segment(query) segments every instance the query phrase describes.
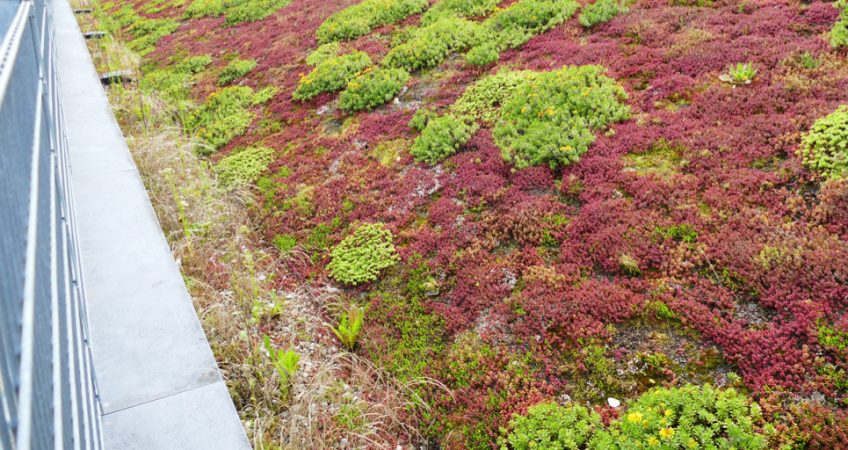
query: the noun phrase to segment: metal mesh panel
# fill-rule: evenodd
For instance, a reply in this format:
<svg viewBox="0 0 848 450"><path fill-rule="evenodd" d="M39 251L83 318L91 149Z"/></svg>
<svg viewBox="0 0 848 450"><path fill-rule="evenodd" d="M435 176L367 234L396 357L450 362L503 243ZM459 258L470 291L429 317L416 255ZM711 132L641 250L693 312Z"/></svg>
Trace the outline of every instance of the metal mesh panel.
<svg viewBox="0 0 848 450"><path fill-rule="evenodd" d="M55 66L51 0L0 0L0 164L0 449L101 449L100 414L88 345L84 301L73 220L73 205L67 175L67 152Z"/></svg>

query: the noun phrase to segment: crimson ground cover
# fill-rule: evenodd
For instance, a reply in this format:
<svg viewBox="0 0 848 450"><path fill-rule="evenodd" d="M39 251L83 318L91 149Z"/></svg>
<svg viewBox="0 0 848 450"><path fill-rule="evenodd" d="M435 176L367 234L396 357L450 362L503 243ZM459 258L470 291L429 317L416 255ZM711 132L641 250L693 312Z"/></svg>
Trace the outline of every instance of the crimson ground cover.
<svg viewBox="0 0 848 450"><path fill-rule="evenodd" d="M503 50L495 63L479 68L455 53L432 69L414 72L398 99L367 113L345 114L338 106L336 93L324 93L304 102L291 98L302 77L312 71L305 58L319 45L315 32L327 17L354 3L349 1L295 0L263 20L228 25L224 16L182 19L188 3L145 15L146 0L132 3L144 17L179 19L177 31L160 39L145 59L150 69L171 66L190 56L211 55L213 62L189 89L197 104L219 89L217 73L233 59L256 60L256 67L234 83L277 92L265 105L253 105L256 114L248 129L211 156L214 161L246 146L273 148L275 158L255 187L259 200L253 208L269 244L282 239L305 251L305 257L290 257L283 248L275 281L282 290L308 284L336 284L346 300L369 307L357 350L400 378L433 377L451 389L422 388L421 395L432 408L427 413L411 412L434 441L451 448L492 446L511 415L547 399L567 398L593 406L608 420L618 412L606 406L606 398L633 399L651 387L709 383L743 389L775 416L774 441L827 449L845 445L848 395L848 181L809 172L795 152L812 123L848 102L848 61L844 50L832 48L827 37L840 12L829 2L638 0L610 21L585 30L574 16L516 48ZM445 113L471 83L503 69L543 71L588 64L602 65L625 90L631 117L600 132L580 161L563 167L534 166L518 170L503 158L488 124L483 124L456 154L434 165L415 162L408 149L419 134L407 125L419 108ZM350 288L332 281L327 270L331 249L364 223L383 222L392 233L401 261L373 282ZM340 52L364 51L377 63L422 15L415 14L340 44ZM750 62L757 71L752 83L735 85L721 80L731 64Z"/></svg>

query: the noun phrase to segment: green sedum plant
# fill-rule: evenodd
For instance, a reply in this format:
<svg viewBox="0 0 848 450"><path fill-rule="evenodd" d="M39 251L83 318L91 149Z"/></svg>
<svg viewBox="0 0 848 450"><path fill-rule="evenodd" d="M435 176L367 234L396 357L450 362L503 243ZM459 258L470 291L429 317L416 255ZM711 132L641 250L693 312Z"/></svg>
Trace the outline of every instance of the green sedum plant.
<svg viewBox="0 0 848 450"><path fill-rule="evenodd" d="M627 11L627 9L621 2L621 0L596 0L595 2L588 5L583 8L578 18L580 24L586 28L591 28L599 24L608 22L616 16Z"/></svg>
<svg viewBox="0 0 848 450"><path fill-rule="evenodd" d="M837 48L844 47L848 47L848 0L837 0L833 5L840 10L840 17L829 33L829 41L831 46Z"/></svg>
<svg viewBox="0 0 848 450"><path fill-rule="evenodd" d="M485 34L479 24L460 18L448 16L422 28L417 29L407 41L391 49L382 61L383 65L390 67L403 68L410 72L420 69L436 66L446 59L451 53L463 51L484 41Z"/></svg>
<svg viewBox="0 0 848 450"><path fill-rule="evenodd" d="M219 75L218 80L218 85L223 86L229 84L235 80L242 77L254 69L256 65L256 61L251 59L245 60L239 59L235 59L226 66Z"/></svg>
<svg viewBox="0 0 848 450"><path fill-rule="evenodd" d="M274 88L265 88L255 93L251 88L243 86L234 86L225 88L211 94L202 105L190 113L185 121L185 127L209 144L209 148L198 149L201 154L208 154L227 144L231 140L245 132L255 117L255 113L250 110L251 107L266 102L276 92Z"/></svg>
<svg viewBox="0 0 848 450"><path fill-rule="evenodd" d="M488 38L480 44L493 46L499 52L509 48L515 48L522 45L535 36L554 27L574 15L579 8L579 4L573 0L519 0L508 7L498 11L482 23Z"/></svg>
<svg viewBox="0 0 848 450"><path fill-rule="evenodd" d="M295 100L305 101L325 92L334 92L342 89L364 69L372 65L371 59L366 52L357 51L339 56L329 58L320 63L308 74L301 77L299 84L292 96Z"/></svg>
<svg viewBox="0 0 848 450"><path fill-rule="evenodd" d="M585 448L587 443L596 430L603 428L600 416L596 413L580 405L561 406L554 403L542 403L530 407L525 415L514 416L509 424L509 431L502 429L498 444L502 450L579 450Z"/></svg>
<svg viewBox="0 0 848 450"><path fill-rule="evenodd" d="M576 162L595 140L594 130L601 129L612 123L626 120L630 115L629 107L622 102L628 97L623 88L612 79L604 75L605 67L594 65L582 66L567 66L555 71L540 73L516 89L501 108L501 118L493 130L494 142L501 148L504 159L513 163L519 168L542 164L546 164L553 168Z"/></svg>
<svg viewBox="0 0 848 450"><path fill-rule="evenodd" d="M476 123L469 123L461 118L451 114L447 114L428 121L426 126L419 137L415 140L410 150L415 159L430 164L435 164L456 153L471 137L477 129Z"/></svg>
<svg viewBox="0 0 848 450"><path fill-rule="evenodd" d="M155 91L176 105L186 102L191 85L199 74L213 61L210 55L200 55L187 58L174 65L156 69L146 73L140 80L140 88L145 92Z"/></svg>
<svg viewBox="0 0 848 450"><path fill-rule="evenodd" d="M484 44L471 48L466 54L466 63L477 66L486 66L494 63L499 60L499 53L495 44Z"/></svg>
<svg viewBox="0 0 848 450"><path fill-rule="evenodd" d="M319 45L306 59L306 63L311 66L315 66L329 59L338 55L341 49L341 44L335 41Z"/></svg>
<svg viewBox="0 0 848 450"><path fill-rule="evenodd" d="M272 241L273 245L277 248L281 255L285 255L289 254L297 245L297 240L294 236L287 234L282 235L275 235Z"/></svg>
<svg viewBox="0 0 848 450"><path fill-rule="evenodd" d="M645 448L680 449L740 449L751 450L766 449L767 443L766 438L755 430L763 420L760 407L733 389L720 390L707 385L701 386L688 385L678 388L658 388L645 393L618 419L614 421L605 429L596 433L590 442L590 449L622 449Z"/></svg>
<svg viewBox="0 0 848 450"><path fill-rule="evenodd" d="M227 188L234 188L246 186L251 183L257 180L261 174L267 170L269 165L273 160L274 149L265 147L251 147L249 148L235 150L234 152L220 160L214 167L214 171L217 175L219 181Z"/></svg>
<svg viewBox="0 0 848 450"><path fill-rule="evenodd" d="M188 18L211 17L225 16L225 24L229 25L233 25L244 22L252 22L264 19L291 3L291 0L194 0L186 9L184 16Z"/></svg>
<svg viewBox="0 0 848 450"><path fill-rule="evenodd" d="M424 130L429 122L434 119L439 117L437 113L427 108L419 108L415 113L409 123L409 126L412 130L420 132Z"/></svg>
<svg viewBox="0 0 848 450"><path fill-rule="evenodd" d="M104 28L115 33L122 30L127 32L133 37L126 42L129 48L142 56L148 54L155 48L155 44L162 38L171 34L179 27L179 23L174 19L168 18L149 18L140 16L131 6L125 5L108 16L104 16Z"/></svg>
<svg viewBox="0 0 848 450"><path fill-rule="evenodd" d="M471 18L484 16L489 14L496 9L501 0L439 0L421 17L421 25L427 25L435 22L444 17L467 17Z"/></svg>
<svg viewBox="0 0 848 450"><path fill-rule="evenodd" d="M807 134L803 137L801 145L798 150L798 154L806 166L826 178L843 178L848 177L848 105L842 105L832 113L822 118L817 119Z"/></svg>
<svg viewBox="0 0 848 450"><path fill-rule="evenodd" d="M367 70L348 83L347 87L340 95L340 108L347 112L353 112L372 109L390 101L399 93L410 77L409 73L403 69L387 68L377 68L372 70Z"/></svg>
<svg viewBox="0 0 848 450"><path fill-rule="evenodd" d="M321 24L316 32L319 43L324 43L343 40L351 40L369 33L374 28L401 20L409 16L424 11L429 5L428 0L366 0L342 10L330 17Z"/></svg>
<svg viewBox="0 0 848 450"><path fill-rule="evenodd" d="M347 237L331 251L331 260L327 267L331 277L342 283L355 286L364 283L376 280L381 271L394 265L399 259L394 247L392 234L382 223L369 223L360 226L353 234Z"/></svg>
<svg viewBox="0 0 848 450"><path fill-rule="evenodd" d="M456 102L451 106L451 110L458 115L478 118L487 123L494 123L500 116L500 108L516 91L519 87L536 77L537 72L527 70L523 71L502 71L496 74L484 77L467 88Z"/></svg>
<svg viewBox="0 0 848 450"><path fill-rule="evenodd" d="M364 318L365 308L354 305L351 305L341 316L337 327L332 328L333 332L339 340L348 350L352 351L355 347L364 322Z"/></svg>

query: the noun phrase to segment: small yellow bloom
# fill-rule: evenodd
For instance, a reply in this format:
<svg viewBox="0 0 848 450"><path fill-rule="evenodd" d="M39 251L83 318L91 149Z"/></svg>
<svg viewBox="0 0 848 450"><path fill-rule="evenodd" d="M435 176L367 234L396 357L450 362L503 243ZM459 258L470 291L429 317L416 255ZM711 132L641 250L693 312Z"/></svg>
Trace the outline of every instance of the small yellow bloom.
<svg viewBox="0 0 848 450"><path fill-rule="evenodd" d="M659 434L663 439L668 439L672 437L674 433L674 430L670 428L664 428L660 429Z"/></svg>
<svg viewBox="0 0 848 450"><path fill-rule="evenodd" d="M664 412L664 415L667 417L672 415L673 413L674 412L670 409L666 409Z"/></svg>
<svg viewBox="0 0 848 450"><path fill-rule="evenodd" d="M652 446L656 446L659 445L659 440L652 436L647 439L647 441L648 445Z"/></svg>
<svg viewBox="0 0 848 450"><path fill-rule="evenodd" d="M641 413L637 412L633 412L627 415L627 419L629 422L636 423L640 423L643 419L643 417Z"/></svg>
<svg viewBox="0 0 848 450"><path fill-rule="evenodd" d="M692 438L689 438L687 441L687 447L691 449L694 449L698 447L698 445L696 441Z"/></svg>

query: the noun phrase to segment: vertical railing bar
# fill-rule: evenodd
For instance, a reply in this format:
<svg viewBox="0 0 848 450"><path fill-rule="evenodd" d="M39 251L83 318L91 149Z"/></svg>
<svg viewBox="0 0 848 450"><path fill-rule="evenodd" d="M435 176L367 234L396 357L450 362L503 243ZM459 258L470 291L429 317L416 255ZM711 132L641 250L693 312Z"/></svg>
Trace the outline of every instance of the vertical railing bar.
<svg viewBox="0 0 848 450"><path fill-rule="evenodd" d="M62 383L62 372L64 368L61 364L61 345L59 309L58 272L57 237L55 222L56 206L56 157L51 147L50 190L51 245L51 296L52 318L53 364L53 403L54 435L54 449L62 449L64 436L62 414L62 392L64 387Z"/></svg>
<svg viewBox="0 0 848 450"><path fill-rule="evenodd" d="M34 381L34 357L35 345L34 341L36 257L37 243L37 236L39 181L39 161L38 152L40 148L41 134L41 102L36 102L36 111L34 119L34 134L32 147L33 155L31 170L29 213L26 257L23 314L22 319L21 360L19 397L20 399L18 415L20 419L17 440L17 448L26 449L31 448ZM37 96L42 95L43 88L39 82Z"/></svg>

